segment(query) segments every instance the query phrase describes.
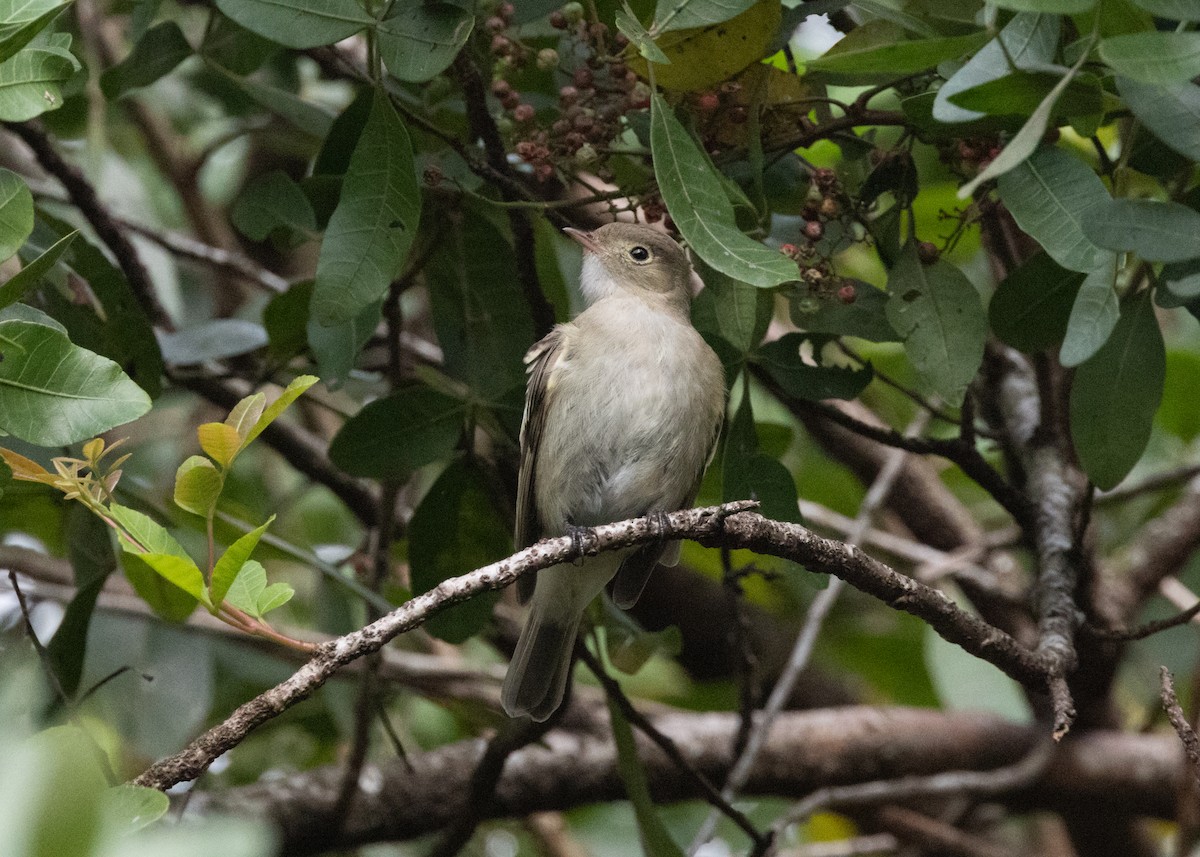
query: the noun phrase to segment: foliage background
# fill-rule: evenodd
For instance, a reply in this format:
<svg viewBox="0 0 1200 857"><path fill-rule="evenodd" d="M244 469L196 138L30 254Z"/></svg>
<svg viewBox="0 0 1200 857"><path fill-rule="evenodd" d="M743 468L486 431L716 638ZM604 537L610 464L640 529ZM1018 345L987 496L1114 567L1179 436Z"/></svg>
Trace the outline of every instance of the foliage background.
<svg viewBox="0 0 1200 857"><path fill-rule="evenodd" d="M898 782L870 802L837 794L779 840L799 855L841 841L842 853L1185 854L1197 835L1195 779L1166 715L1194 711L1197 652L1191 625L1115 643L1110 633L1193 606L1200 524L1196 462L1199 312L1200 4L1183 0L630 2L475 4L469 0L218 0L208 3L0 0L0 420L9 471L0 483L0 565L13 571L3 595L1 831L16 854L257 854L337 849L375 854L474 853L676 853L702 824L706 803L649 804L688 776L648 760L648 792L620 739L627 803L600 789L557 807L522 805L464 755L457 771L478 790L446 830L375 826L349 811L365 759L398 776L481 735L516 770L535 735L505 722L496 695L518 616L509 595L486 594L448 609L241 740L192 786L194 826L173 824L158 793L121 786L296 670L310 644L351 632L422 591L508 555L526 348L578 308L578 250L559 230L633 216L681 233L707 286L694 301L694 321L728 366L730 417L697 505L757 497L765 516L845 538L857 528L863 549L941 591L1036 656L1044 680L1020 683L938 635L911 605L835 588L788 557L685 544L681 569L660 569L633 619L597 609L610 670L639 709L741 712L742 738L782 671L799 627L820 633L787 707L941 711L944 728L897 730L892 749L866 748L859 768L760 788L739 805L760 832L814 787L927 773L892 761L957 748L960 722L995 730L990 753L963 750L951 768L1003 768L1049 732L1071 730L1056 761L1012 784L997 772L979 794L959 778L941 798L910 804ZM578 703L557 730L608 737L598 683L580 668ZM1100 740L1109 759L1152 759L1141 781L1114 764L1086 782L1070 773ZM801 731L789 738L842 760L858 745ZM726 819L708 853L745 852L748 839ZM1162 702L1159 664L1179 675L1182 707ZM707 746L681 719L684 751ZM205 822L249 805L248 820ZM846 737L863 712L845 709Z"/></svg>

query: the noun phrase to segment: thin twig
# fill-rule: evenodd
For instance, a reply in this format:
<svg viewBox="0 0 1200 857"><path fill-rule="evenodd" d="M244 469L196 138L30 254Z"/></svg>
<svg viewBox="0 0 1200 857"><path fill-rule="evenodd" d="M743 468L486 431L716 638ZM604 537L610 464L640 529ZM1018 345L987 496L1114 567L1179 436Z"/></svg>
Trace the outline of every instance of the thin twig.
<svg viewBox="0 0 1200 857"><path fill-rule="evenodd" d="M1186 624L1200 614L1200 600L1191 607L1165 619L1155 620L1134 628L1124 629L1105 629L1086 624L1083 628L1089 635L1103 639L1117 641L1133 641L1147 638L1168 629Z"/></svg>
<svg viewBox="0 0 1200 857"><path fill-rule="evenodd" d="M1160 670L1162 706L1170 722L1183 745L1188 760L1192 768L1192 772L1198 786L1200 786L1200 739L1181 708L1176 695L1173 679L1167 667L1161 666Z"/></svg>

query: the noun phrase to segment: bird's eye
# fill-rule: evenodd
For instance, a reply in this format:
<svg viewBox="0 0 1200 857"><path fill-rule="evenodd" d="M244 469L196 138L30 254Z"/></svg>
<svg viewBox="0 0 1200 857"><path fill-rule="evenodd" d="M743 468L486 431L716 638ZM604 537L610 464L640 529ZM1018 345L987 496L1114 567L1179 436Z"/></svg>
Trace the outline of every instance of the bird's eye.
<svg viewBox="0 0 1200 857"><path fill-rule="evenodd" d="M629 255L635 262L642 263L647 261L651 258L651 253L646 247L638 245L633 247L629 251Z"/></svg>

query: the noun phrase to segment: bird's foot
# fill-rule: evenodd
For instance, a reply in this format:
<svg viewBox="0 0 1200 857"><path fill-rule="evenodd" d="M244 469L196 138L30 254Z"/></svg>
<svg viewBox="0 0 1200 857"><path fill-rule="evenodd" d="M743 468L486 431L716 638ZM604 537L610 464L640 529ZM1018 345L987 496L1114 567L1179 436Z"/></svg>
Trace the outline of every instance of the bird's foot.
<svg viewBox="0 0 1200 857"><path fill-rule="evenodd" d="M645 517L651 522L652 528L656 536L656 540L661 543L668 540L669 519L667 512L660 510L655 510L647 513Z"/></svg>
<svg viewBox="0 0 1200 857"><path fill-rule="evenodd" d="M594 537L591 528L579 526L568 520L566 530L566 534L571 538L574 554L573 564L577 566L582 565L583 560L587 553L587 541L589 537Z"/></svg>

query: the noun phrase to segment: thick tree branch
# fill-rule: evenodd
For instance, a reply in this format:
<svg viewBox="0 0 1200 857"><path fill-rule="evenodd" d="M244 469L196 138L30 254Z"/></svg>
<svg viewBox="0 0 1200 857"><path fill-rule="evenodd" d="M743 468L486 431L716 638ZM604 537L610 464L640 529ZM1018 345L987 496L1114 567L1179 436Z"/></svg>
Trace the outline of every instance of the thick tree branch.
<svg viewBox="0 0 1200 857"><path fill-rule="evenodd" d="M679 511L660 519L636 519L592 528L584 548L588 553L621 548L665 538L689 538L708 546L726 545L791 559L816 572L833 574L895 608L922 618L942 636L1030 687L1044 687L1048 677L1040 658L1007 635L961 609L943 593L907 578L850 546L819 537L799 525L772 521L747 511L757 505L747 500L716 507ZM230 717L195 740L187 749L152 766L135 780L138 784L163 789L199 776L216 757L238 745L250 731L311 695L343 665L377 650L398 635L418 626L440 610L485 591L504 588L526 573L577 558L579 550L571 536L541 541L509 558L444 582L363 628L320 647L314 657L290 678L238 708Z"/></svg>
<svg viewBox="0 0 1200 857"><path fill-rule="evenodd" d="M748 794L793 797L827 787L914 776L964 775L983 780L1022 761L1045 733L979 713L948 714L919 709L858 707L782 714L745 787ZM1013 784L993 796L1024 810L1087 803L1096 811L1172 816L1175 788L1184 775L1174 736L1101 732L1081 736L1057 746L1045 771L1032 785ZM342 848L373 841L409 839L448 827L467 811L470 776L484 751L485 741L473 738L410 758L411 767L397 760L367 766L380 785L357 801L343 829ZM626 798L609 732L599 724L581 733L555 728L540 742L512 753L498 782L487 817L508 817ZM311 854L315 837L328 823L328 796L337 785L338 769L333 766L295 776L225 791L193 794L187 813L238 812L272 819L282 831L285 854ZM734 713L673 713L653 718L653 722L708 779L719 781L727 775L739 717ZM680 776L674 762L648 739L638 735L639 752L655 801L668 802L702 797L695 779Z"/></svg>

